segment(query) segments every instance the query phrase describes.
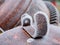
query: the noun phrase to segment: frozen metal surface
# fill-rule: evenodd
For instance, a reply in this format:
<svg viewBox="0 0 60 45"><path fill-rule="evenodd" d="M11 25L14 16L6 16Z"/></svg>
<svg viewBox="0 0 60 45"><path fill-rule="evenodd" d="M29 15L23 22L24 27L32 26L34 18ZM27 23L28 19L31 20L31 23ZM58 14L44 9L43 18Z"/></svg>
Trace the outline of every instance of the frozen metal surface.
<svg viewBox="0 0 60 45"><path fill-rule="evenodd" d="M27 41L30 37L24 32L20 26L16 28L12 29L1 34L0 35L0 45L60 45L60 27L55 26L51 25L50 24L50 29L48 33L49 34L44 37L45 38L39 39L33 39L33 41L29 43Z"/></svg>

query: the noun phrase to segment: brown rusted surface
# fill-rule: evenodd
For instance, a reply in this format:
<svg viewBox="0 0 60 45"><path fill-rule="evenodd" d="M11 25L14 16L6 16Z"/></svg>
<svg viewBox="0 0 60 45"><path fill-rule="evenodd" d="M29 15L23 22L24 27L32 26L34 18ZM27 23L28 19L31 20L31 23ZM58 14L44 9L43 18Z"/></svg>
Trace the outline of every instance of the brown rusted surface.
<svg viewBox="0 0 60 45"><path fill-rule="evenodd" d="M34 0L4 0L6 1L2 4L4 5L1 5L0 10L0 27L4 29L5 30L7 30L19 25L21 25L21 23L20 19L22 14L27 13L32 16L35 14L33 13L36 13L38 11L42 11L48 14L49 16L49 13L47 12L49 12L47 8L43 2L44 1L36 0L38 1ZM44 9L43 10L43 8L44 8Z"/></svg>
<svg viewBox="0 0 60 45"><path fill-rule="evenodd" d="M41 39L33 39L33 41L28 43L27 40L30 38L29 35L26 34L21 27L21 26L15 28L5 32L1 34L0 35L0 45L60 45L60 27L56 26L50 25L50 27L49 31L47 35Z"/></svg>
<svg viewBox="0 0 60 45"><path fill-rule="evenodd" d="M38 12L35 14L33 20L34 18L34 24L32 20L31 19L30 23L31 25L29 26L32 26L26 29L26 26L23 26L23 29L26 31L24 32L28 32L31 36L31 37L36 38L40 38L44 36L45 35L46 35L48 28L49 23L48 25L49 22L48 17L46 17L45 13L41 12ZM24 23L24 21L20 23L23 23L22 26ZM28 16L27 14L26 17L27 16ZM28 18L29 17L27 17L27 18ZM32 21L32 24L31 22ZM25 27L25 28L24 29L24 27ZM29 31L30 31L30 32L29 33ZM34 32L33 33L33 31L34 31ZM24 16L25 16L25 15L24 15Z"/></svg>
<svg viewBox="0 0 60 45"><path fill-rule="evenodd" d="M20 19L22 14L25 13L25 12L30 4L31 2L31 0L8 0L10 1L6 0L5 0L4 4L0 7L0 27L2 27L4 29L9 29L15 26L15 25L19 20Z"/></svg>

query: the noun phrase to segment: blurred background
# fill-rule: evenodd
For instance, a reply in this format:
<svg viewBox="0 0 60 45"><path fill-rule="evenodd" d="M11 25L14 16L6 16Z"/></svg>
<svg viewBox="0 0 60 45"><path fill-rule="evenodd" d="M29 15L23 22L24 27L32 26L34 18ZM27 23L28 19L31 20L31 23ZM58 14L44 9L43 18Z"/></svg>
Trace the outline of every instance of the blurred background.
<svg viewBox="0 0 60 45"><path fill-rule="evenodd" d="M60 0L43 0L45 1L49 1L53 3L58 9L60 12Z"/></svg>

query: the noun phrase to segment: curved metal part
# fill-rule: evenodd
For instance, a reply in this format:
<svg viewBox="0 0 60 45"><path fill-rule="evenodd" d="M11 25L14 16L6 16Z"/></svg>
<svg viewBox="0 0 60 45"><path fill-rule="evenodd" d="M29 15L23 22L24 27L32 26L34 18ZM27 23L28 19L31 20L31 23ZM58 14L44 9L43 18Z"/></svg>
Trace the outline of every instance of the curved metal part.
<svg viewBox="0 0 60 45"><path fill-rule="evenodd" d="M50 24L59 25L59 13L57 9L51 2L45 1L44 1L50 12Z"/></svg>
<svg viewBox="0 0 60 45"><path fill-rule="evenodd" d="M27 36L27 35L20 26L19 26L8 31L6 31L2 34L0 34L0 45L18 45L16 44L21 45L60 45L60 27L52 25L49 25L50 27L48 35L47 35L41 39L33 39L33 41L31 42L27 42L27 40L31 37ZM30 28L29 27L29 29L30 29ZM57 31L57 29L58 29L58 30ZM32 31L31 30L31 32L32 32ZM30 39L30 41L31 41L31 40ZM3 43L2 44L2 42L3 42Z"/></svg>
<svg viewBox="0 0 60 45"><path fill-rule="evenodd" d="M13 28L21 18L21 15L25 13L31 2L31 0L6 0L2 6L1 4L0 11L0 27L1 27L5 30L7 30ZM2 18L3 18L3 19L2 20Z"/></svg>
<svg viewBox="0 0 60 45"><path fill-rule="evenodd" d="M28 26L32 25L33 21L32 22L32 17L26 13L22 15L21 18L21 25L24 26Z"/></svg>
<svg viewBox="0 0 60 45"><path fill-rule="evenodd" d="M44 36L48 33L46 32L49 32L49 25L48 27L49 23L49 19L47 15L48 14L46 14L43 12L40 11L34 14L34 20L36 28L35 26L35 32L33 36L35 38L39 38Z"/></svg>
<svg viewBox="0 0 60 45"><path fill-rule="evenodd" d="M49 14L49 12L46 6L43 1L37 0L5 0L4 4L2 6L1 4L0 11L0 27L4 29L4 31L9 30L7 29L11 29L20 25L21 25L21 15L24 15L22 14L27 13L33 17L34 14L39 11L42 11L46 13ZM48 15L48 16L49 16L50 15Z"/></svg>
<svg viewBox="0 0 60 45"><path fill-rule="evenodd" d="M49 32L49 25L48 27L49 23L49 19L47 15L43 12L40 11L34 14L34 23L31 23L31 25L26 27L23 27L25 32L29 35L31 35L29 36L35 39L41 38L46 35L47 35L47 32ZM27 16L26 14L27 18L30 18ZM32 20L31 19L31 21L32 21Z"/></svg>

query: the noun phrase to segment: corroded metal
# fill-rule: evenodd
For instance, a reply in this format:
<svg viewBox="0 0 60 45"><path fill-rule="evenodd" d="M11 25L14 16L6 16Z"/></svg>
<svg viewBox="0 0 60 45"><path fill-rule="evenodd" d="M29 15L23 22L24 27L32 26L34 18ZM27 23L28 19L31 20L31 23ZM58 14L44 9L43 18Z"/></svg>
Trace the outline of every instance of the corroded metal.
<svg viewBox="0 0 60 45"><path fill-rule="evenodd" d="M47 15L48 14L43 13L45 12L40 11L36 13L35 13L33 17L33 20L28 14L24 14L22 18L21 16L21 20L22 22L21 23L23 28L25 32L29 34L30 36L31 37L35 39L37 38L41 38L45 36L49 30L49 25L48 27L49 23L49 19ZM30 25L28 25L23 22L27 19L31 20L30 21L29 23ZM33 27L33 30L32 30L28 28L25 28L31 26L32 29ZM33 21L34 19L34 23ZM25 26L25 25L26 25L27 26ZM31 31L31 32L30 33L30 31Z"/></svg>
<svg viewBox="0 0 60 45"><path fill-rule="evenodd" d="M21 25L21 21L20 18L21 20L21 15L25 14L23 13L27 13L32 16L33 16L35 12L36 13L38 11L42 11L48 14L49 17L49 12L47 8L43 2L39 0L35 1L37 0L5 0L5 3L4 1L3 5L0 6L0 27L4 29L5 30L11 29L17 26ZM42 3L42 4L41 5L41 3ZM41 7L42 7L42 8L41 9ZM43 8L44 8L44 9L43 10Z"/></svg>

